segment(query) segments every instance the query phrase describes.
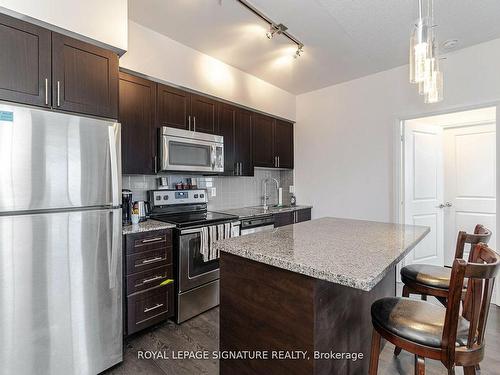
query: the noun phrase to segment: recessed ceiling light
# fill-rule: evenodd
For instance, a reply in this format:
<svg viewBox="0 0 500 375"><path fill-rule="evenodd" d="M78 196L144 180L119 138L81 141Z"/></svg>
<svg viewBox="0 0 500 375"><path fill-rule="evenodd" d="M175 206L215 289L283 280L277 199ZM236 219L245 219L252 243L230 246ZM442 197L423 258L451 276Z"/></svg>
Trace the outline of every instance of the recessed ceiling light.
<svg viewBox="0 0 500 375"><path fill-rule="evenodd" d="M458 39L451 39L447 40L442 43L443 49L449 50L457 47L458 43Z"/></svg>

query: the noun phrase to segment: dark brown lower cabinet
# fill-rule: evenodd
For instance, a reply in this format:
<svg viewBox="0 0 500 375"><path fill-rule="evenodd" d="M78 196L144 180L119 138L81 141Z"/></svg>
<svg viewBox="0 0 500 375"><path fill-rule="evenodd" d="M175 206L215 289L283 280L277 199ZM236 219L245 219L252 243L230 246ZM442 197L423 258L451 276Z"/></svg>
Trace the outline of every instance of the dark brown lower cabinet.
<svg viewBox="0 0 500 375"><path fill-rule="evenodd" d="M303 208L305 209L300 209L292 211L274 214L274 226L275 228L279 227L293 224L305 221L311 220L311 208Z"/></svg>
<svg viewBox="0 0 500 375"><path fill-rule="evenodd" d="M125 327L126 335L130 335L174 316L174 287L172 257L172 230L159 230L126 235L124 243L125 263L124 267L125 283Z"/></svg>

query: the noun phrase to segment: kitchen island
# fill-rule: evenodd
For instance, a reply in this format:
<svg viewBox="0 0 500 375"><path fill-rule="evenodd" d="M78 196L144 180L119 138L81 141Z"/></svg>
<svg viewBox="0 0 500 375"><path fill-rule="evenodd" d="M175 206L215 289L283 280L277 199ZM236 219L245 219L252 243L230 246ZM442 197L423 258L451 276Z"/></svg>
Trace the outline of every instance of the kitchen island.
<svg viewBox="0 0 500 375"><path fill-rule="evenodd" d="M367 374L371 335L370 305L378 298L395 295L395 269L397 264L430 230L426 227L333 218L322 218L273 230L221 241L216 244L221 252L220 273L220 351L230 351L229 355L236 355L238 359L222 359L220 366L221 374L247 374L254 373L277 374ZM253 359L256 355L266 359Z"/></svg>

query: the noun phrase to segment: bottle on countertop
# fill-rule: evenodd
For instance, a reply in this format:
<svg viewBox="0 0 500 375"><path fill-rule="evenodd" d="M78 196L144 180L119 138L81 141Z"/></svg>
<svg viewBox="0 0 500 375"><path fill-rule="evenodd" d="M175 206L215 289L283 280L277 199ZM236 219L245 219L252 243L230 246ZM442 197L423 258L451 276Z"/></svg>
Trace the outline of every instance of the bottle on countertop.
<svg viewBox="0 0 500 375"><path fill-rule="evenodd" d="M292 194L290 198L290 204L291 206L295 206L296 204L296 199L295 195Z"/></svg>

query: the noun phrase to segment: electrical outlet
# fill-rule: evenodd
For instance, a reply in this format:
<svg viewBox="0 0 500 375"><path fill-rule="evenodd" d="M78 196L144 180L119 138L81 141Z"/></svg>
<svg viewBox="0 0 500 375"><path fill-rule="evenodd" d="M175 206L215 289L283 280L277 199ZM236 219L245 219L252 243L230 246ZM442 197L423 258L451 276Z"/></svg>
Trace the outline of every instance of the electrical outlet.
<svg viewBox="0 0 500 375"><path fill-rule="evenodd" d="M294 185L290 185L289 188L289 192L290 194L294 194Z"/></svg>
<svg viewBox="0 0 500 375"><path fill-rule="evenodd" d="M216 197L216 187L212 187L211 189L210 187L210 193L211 197Z"/></svg>

